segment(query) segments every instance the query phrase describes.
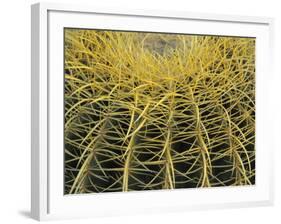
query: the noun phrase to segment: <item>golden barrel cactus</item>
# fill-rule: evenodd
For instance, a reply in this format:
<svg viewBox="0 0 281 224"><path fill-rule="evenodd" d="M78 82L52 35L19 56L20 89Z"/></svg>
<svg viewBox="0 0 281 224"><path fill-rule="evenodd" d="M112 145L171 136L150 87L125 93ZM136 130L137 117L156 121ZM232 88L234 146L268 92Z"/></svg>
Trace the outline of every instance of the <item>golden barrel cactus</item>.
<svg viewBox="0 0 281 224"><path fill-rule="evenodd" d="M76 29L65 29L65 177L65 194L143 190L169 189L245 185L255 184L255 38L213 36L111 31Z"/></svg>

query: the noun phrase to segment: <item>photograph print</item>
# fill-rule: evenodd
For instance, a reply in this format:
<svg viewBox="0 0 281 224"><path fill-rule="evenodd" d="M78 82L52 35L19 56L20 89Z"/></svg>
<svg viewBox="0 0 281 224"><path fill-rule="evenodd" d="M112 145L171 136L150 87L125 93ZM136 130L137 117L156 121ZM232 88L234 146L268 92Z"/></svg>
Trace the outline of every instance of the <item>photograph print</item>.
<svg viewBox="0 0 281 224"><path fill-rule="evenodd" d="M73 194L117 192L215 187L230 187L255 184L255 38L249 37L162 33L127 31L64 28L64 194Z"/></svg>

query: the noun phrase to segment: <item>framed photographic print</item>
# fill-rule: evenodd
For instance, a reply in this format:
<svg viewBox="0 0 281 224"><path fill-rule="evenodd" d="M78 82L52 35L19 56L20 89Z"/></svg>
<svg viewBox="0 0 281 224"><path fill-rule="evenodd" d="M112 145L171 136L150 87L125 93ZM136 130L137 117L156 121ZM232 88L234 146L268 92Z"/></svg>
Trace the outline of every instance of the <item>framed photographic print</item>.
<svg viewBox="0 0 281 224"><path fill-rule="evenodd" d="M269 127L270 109L267 105L267 93L272 75L271 67L272 29L273 20L269 18L158 11L97 9L92 7L40 3L32 6L32 200L32 217L39 220L66 218L107 216L151 212L183 211L193 209L270 205L273 199L272 184L272 151Z"/></svg>

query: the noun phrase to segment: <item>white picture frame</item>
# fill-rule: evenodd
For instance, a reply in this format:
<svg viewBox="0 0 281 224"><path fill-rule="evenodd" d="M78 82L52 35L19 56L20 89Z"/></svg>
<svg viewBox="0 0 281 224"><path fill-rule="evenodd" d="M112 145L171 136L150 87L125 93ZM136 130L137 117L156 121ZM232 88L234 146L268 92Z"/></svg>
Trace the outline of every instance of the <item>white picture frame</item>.
<svg viewBox="0 0 281 224"><path fill-rule="evenodd" d="M270 108L267 107L267 93L273 73L271 69L273 42L273 19L269 18L195 13L185 12L174 12L142 10L104 9L98 9L93 6L70 5L43 3L38 3L31 6L32 20L32 128L31 201L31 214L34 219L41 220L93 217L144 213L184 211L194 209L259 206L273 204L273 150L269 128ZM256 185L247 187L234 187L191 189L176 190L172 192L166 191L151 191L139 192L75 195L63 195L63 122L63 114L59 113L63 106L63 27L112 29L119 30L150 31L219 35L250 36L256 37L257 42L256 47L256 116Z"/></svg>

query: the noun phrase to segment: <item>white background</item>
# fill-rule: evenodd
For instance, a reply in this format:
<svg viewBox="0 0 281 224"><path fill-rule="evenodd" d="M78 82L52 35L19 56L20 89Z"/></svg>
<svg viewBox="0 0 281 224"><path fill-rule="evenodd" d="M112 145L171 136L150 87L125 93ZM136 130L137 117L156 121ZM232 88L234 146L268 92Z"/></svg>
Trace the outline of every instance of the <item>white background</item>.
<svg viewBox="0 0 281 224"><path fill-rule="evenodd" d="M1 141L0 152L0 223L36 223L29 218L30 198L30 4L37 1L25 0L7 0L1 1L0 12L0 95L0 137ZM275 80L271 90L271 99L272 115L275 121L272 125L272 139L275 144L275 206L269 207L197 211L182 213L161 214L107 218L101 218L97 220L83 220L61 221L57 223L113 223L118 224L135 223L159 223L163 224L170 223L206 223L210 224L229 223L281 223L281 196L279 192L281 188L281 155L278 144L281 136L281 99L281 80L278 67L281 55L280 47L281 33L281 6L278 6L278 0L253 1L247 0L234 0L230 1L224 0L172 0L168 1L162 0L81 0L77 1L73 0L63 1L57 0L56 2L65 2L96 5L100 7L138 9L150 9L201 12L276 17L275 32Z"/></svg>

